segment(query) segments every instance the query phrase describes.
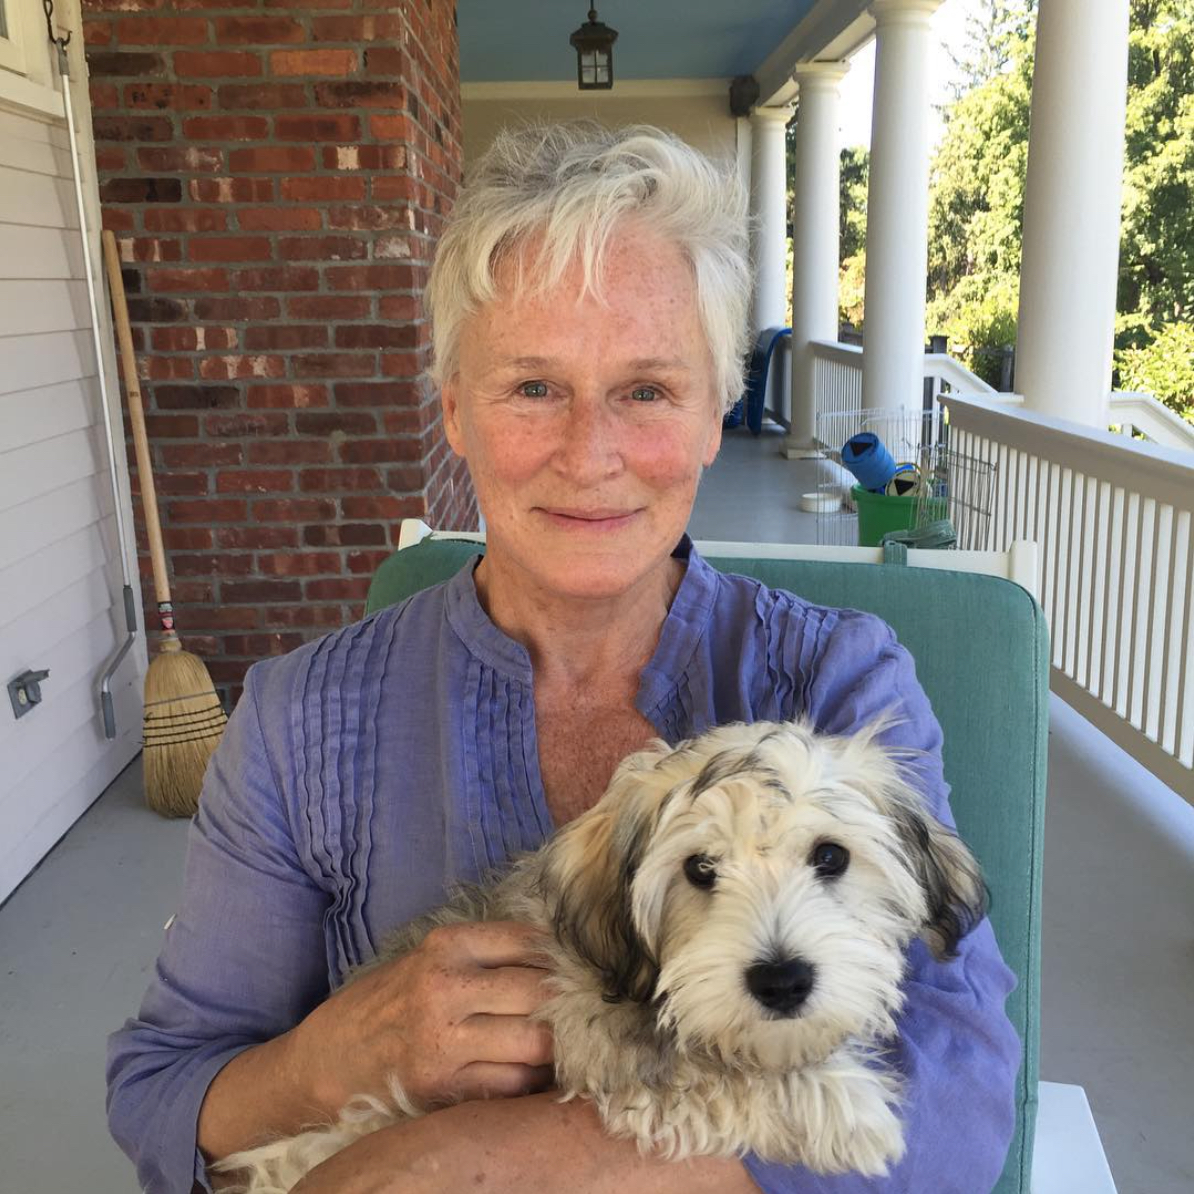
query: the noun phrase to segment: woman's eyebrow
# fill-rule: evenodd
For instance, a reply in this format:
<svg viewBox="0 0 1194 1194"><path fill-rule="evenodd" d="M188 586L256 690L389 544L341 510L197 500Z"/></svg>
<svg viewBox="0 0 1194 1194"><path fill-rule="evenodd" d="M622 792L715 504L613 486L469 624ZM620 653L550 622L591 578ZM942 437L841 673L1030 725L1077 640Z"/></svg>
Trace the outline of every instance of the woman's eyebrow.
<svg viewBox="0 0 1194 1194"><path fill-rule="evenodd" d="M692 367L688 362L678 358L646 357L628 360L624 366L631 371L677 371L690 372ZM510 368L535 370L556 367L561 363L559 359L540 356L521 356L499 359L494 362L494 367L499 369Z"/></svg>

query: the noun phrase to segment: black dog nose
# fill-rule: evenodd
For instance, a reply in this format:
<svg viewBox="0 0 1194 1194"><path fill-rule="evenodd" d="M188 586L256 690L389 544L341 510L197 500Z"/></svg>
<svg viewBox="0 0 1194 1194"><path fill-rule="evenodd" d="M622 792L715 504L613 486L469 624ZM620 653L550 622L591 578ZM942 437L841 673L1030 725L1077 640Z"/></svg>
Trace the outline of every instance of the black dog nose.
<svg viewBox="0 0 1194 1194"><path fill-rule="evenodd" d="M793 1015L805 1001L812 990L815 982L815 967L801 958L755 963L746 971L746 980L749 991L764 1007L784 1015Z"/></svg>

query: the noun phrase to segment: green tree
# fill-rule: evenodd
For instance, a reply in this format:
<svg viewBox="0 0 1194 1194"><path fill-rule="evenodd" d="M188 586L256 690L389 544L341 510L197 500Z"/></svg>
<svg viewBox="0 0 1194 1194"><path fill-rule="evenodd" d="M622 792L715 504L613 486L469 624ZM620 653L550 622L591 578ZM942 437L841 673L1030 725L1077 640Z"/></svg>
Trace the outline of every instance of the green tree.
<svg viewBox="0 0 1194 1194"><path fill-rule="evenodd" d="M1015 342L1035 22L1035 0L994 0L971 22L965 85L945 113L946 132L933 161L930 201L928 331L947 335L952 350L991 381L998 358L983 353ZM1116 353L1117 386L1150 390L1176 410L1188 414L1194 406L1191 380L1194 376L1194 28L1194 0L1132 0Z"/></svg>
<svg viewBox="0 0 1194 1194"><path fill-rule="evenodd" d="M1140 348L1169 323L1194 321L1194 0L1133 0L1129 55L1129 76L1119 296L1120 348Z"/></svg>
<svg viewBox="0 0 1194 1194"><path fill-rule="evenodd" d="M962 63L967 86L945 112L945 133L932 163L930 198L927 331L946 336L953 351L990 383L999 380L1000 350L1015 343L1015 336L1036 5L1030 0L998 0L972 19L967 33L972 55Z"/></svg>
<svg viewBox="0 0 1194 1194"><path fill-rule="evenodd" d="M860 326L863 322L866 244L867 200L869 177L869 150L863 147L847 147L842 150L840 158L839 271L839 322Z"/></svg>

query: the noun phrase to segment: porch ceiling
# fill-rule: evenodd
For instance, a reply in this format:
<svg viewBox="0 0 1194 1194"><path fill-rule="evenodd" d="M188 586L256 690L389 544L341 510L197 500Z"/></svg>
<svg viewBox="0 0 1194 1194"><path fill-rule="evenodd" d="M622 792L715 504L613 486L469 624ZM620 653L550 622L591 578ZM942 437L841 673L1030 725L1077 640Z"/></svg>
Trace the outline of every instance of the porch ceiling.
<svg viewBox="0 0 1194 1194"><path fill-rule="evenodd" d="M724 78L753 73L814 8L836 7L814 0L626 0L597 0L598 18L620 33L614 51L615 79ZM577 61L567 38L586 18L590 0L458 0L458 20L461 78L464 83L526 81L574 81Z"/></svg>

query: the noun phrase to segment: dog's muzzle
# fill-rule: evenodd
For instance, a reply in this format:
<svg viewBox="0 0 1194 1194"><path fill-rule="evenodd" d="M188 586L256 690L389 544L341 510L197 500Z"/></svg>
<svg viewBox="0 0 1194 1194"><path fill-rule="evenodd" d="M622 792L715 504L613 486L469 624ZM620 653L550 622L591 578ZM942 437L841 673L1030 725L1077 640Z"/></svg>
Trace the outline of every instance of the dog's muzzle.
<svg viewBox="0 0 1194 1194"><path fill-rule="evenodd" d="M746 970L746 985L752 996L768 1010L781 1016L795 1016L814 987L816 974L814 966L801 957L756 963Z"/></svg>

